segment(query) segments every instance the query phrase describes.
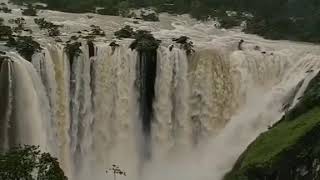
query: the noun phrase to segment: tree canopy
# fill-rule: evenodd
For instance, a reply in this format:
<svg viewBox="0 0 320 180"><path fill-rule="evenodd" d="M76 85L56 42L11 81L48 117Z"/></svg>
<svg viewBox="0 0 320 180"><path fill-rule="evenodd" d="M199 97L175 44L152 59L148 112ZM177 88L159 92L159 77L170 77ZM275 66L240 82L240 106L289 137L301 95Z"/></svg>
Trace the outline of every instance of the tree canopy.
<svg viewBox="0 0 320 180"><path fill-rule="evenodd" d="M64 174L63 170L60 168L58 160L50 155L49 153L42 153L37 146L19 146L8 151L4 153L0 153L0 179L21 180L67 180L67 178Z"/></svg>

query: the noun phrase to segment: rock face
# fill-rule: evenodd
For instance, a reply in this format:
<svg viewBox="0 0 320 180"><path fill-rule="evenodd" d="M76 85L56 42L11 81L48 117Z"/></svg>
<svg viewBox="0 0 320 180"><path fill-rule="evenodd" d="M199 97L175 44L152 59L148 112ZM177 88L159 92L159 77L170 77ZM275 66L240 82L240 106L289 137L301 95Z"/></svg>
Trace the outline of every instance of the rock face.
<svg viewBox="0 0 320 180"><path fill-rule="evenodd" d="M224 180L320 180L320 109L319 102L320 75L318 74L311 82L299 104L294 108L278 123L267 132L261 135L251 144L239 159L232 171L225 176Z"/></svg>

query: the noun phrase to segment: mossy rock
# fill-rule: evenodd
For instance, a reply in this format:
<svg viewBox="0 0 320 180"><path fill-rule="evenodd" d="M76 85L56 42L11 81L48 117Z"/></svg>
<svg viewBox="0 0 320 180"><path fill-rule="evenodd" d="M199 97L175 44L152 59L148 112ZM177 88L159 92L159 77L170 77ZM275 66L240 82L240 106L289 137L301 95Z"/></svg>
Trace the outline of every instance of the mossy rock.
<svg viewBox="0 0 320 180"><path fill-rule="evenodd" d="M180 44L181 48L185 50L188 56L189 55L190 55L195 52L193 43L190 39L189 37L185 36L181 36L178 38L174 38L171 40L179 44ZM171 51L173 47L169 50Z"/></svg>
<svg viewBox="0 0 320 180"><path fill-rule="evenodd" d="M132 27L128 25L126 25L126 26L119 30L114 33L115 36L120 39L123 38L134 38L135 34L135 33Z"/></svg>
<svg viewBox="0 0 320 180"><path fill-rule="evenodd" d="M75 57L79 56L82 52L80 48L82 44L79 42L72 42L68 43L65 47L65 51L69 58L69 59L73 59Z"/></svg>
<svg viewBox="0 0 320 180"><path fill-rule="evenodd" d="M91 28L92 28L90 32L89 31L89 35L94 36L105 36L105 32L102 30L100 26L92 25L91 24Z"/></svg>
<svg viewBox="0 0 320 180"><path fill-rule="evenodd" d="M26 59L26 60L31 61L32 59L33 54L40 51L41 49L41 47L39 43L33 40L34 39L30 36L19 36L15 39L12 37L7 41L6 46L11 47L16 49L20 55Z"/></svg>
<svg viewBox="0 0 320 180"><path fill-rule="evenodd" d="M0 25L0 40L6 40L10 38L8 37L11 37L13 33L13 32L10 26L8 26Z"/></svg>
<svg viewBox="0 0 320 180"><path fill-rule="evenodd" d="M141 16L141 18L145 21L150 21L155 22L159 21L159 17L156 13L152 13L146 14L142 13Z"/></svg>
<svg viewBox="0 0 320 180"><path fill-rule="evenodd" d="M22 15L29 16L37 16L37 9L35 9L32 5L28 5L28 8L27 9L23 9L22 14Z"/></svg>
<svg viewBox="0 0 320 180"><path fill-rule="evenodd" d="M151 51L156 50L159 46L161 42L161 41L153 37L153 35L148 31L140 30L138 31L137 31L134 38L136 38L135 39L130 46L130 47L132 50L143 51Z"/></svg>

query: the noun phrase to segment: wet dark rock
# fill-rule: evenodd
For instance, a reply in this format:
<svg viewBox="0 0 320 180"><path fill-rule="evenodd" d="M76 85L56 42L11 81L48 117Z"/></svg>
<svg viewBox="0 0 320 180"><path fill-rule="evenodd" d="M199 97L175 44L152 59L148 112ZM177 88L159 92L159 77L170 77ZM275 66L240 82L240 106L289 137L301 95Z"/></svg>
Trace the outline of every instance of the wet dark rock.
<svg viewBox="0 0 320 180"><path fill-rule="evenodd" d="M70 40L75 41L76 41L80 38L77 36L72 36L71 35Z"/></svg>
<svg viewBox="0 0 320 180"><path fill-rule="evenodd" d="M148 31L140 30L136 32L134 39L135 39L130 46L130 47L133 51L134 49L138 51L147 51L156 50L159 46L161 42L161 40L159 40L153 37L153 35Z"/></svg>
<svg viewBox="0 0 320 180"><path fill-rule="evenodd" d="M51 37L60 36L61 34L60 30L58 29L64 26L62 25L57 25L51 22L47 21L43 18L35 18L34 21L39 27L41 29L47 29L48 33L49 36Z"/></svg>
<svg viewBox="0 0 320 180"><path fill-rule="evenodd" d="M258 46L256 46L255 45L254 50L259 51L262 49Z"/></svg>
<svg viewBox="0 0 320 180"><path fill-rule="evenodd" d="M8 26L0 25L0 40L7 40L10 39L8 38L12 36L13 32L10 26Z"/></svg>
<svg viewBox="0 0 320 180"><path fill-rule="evenodd" d="M82 44L79 42L69 42L65 47L65 51L67 54L70 60L73 62L72 58L73 59L75 57L79 56L81 53L82 52L80 48Z"/></svg>
<svg viewBox="0 0 320 180"><path fill-rule="evenodd" d="M155 12L149 13L148 14L144 12L143 13L142 11L141 16L144 21L151 21L155 22L159 21L159 17L158 16Z"/></svg>
<svg viewBox="0 0 320 180"><path fill-rule="evenodd" d="M20 17L21 18L10 19L7 21L11 24L15 24L19 26L24 26L26 23L24 18Z"/></svg>
<svg viewBox="0 0 320 180"><path fill-rule="evenodd" d="M26 59L26 60L31 61L32 59L33 54L40 51L41 49L41 47L39 43L33 40L34 39L30 36L19 36L15 39L12 37L7 41L6 46L11 47L16 49L20 55Z"/></svg>
<svg viewBox="0 0 320 180"><path fill-rule="evenodd" d="M51 37L58 36L62 35L61 34L60 30L57 28L50 28L48 31L48 35Z"/></svg>
<svg viewBox="0 0 320 180"><path fill-rule="evenodd" d="M27 32L31 34L34 32L30 29L24 29L23 31Z"/></svg>
<svg viewBox="0 0 320 180"><path fill-rule="evenodd" d="M315 71L312 69L309 70L305 72L307 73L311 73Z"/></svg>
<svg viewBox="0 0 320 180"><path fill-rule="evenodd" d="M190 55L195 52L193 43L190 39L190 38L186 36L182 36L178 38L174 38L171 40L181 45L179 46L186 51L187 55Z"/></svg>
<svg viewBox="0 0 320 180"><path fill-rule="evenodd" d="M169 48L170 51L172 51L174 47L174 45L170 45Z"/></svg>
<svg viewBox="0 0 320 180"><path fill-rule="evenodd" d="M22 11L22 15L29 16L37 16L37 11L33 6L29 4L27 8L28 9L23 9Z"/></svg>
<svg viewBox="0 0 320 180"><path fill-rule="evenodd" d="M39 27L40 29L44 29L59 28L64 26L62 25L57 25L51 22L47 21L43 18L35 18L34 21Z"/></svg>
<svg viewBox="0 0 320 180"><path fill-rule="evenodd" d="M112 41L109 45L109 46L114 47L119 47L120 46L116 41Z"/></svg>
<svg viewBox="0 0 320 180"><path fill-rule="evenodd" d="M100 26L93 25L89 26L92 28L89 34L89 35L98 36L105 36L105 32L102 30Z"/></svg>
<svg viewBox="0 0 320 180"><path fill-rule="evenodd" d="M238 50L243 50L242 45L244 42L244 41L245 40L241 39L238 44Z"/></svg>
<svg viewBox="0 0 320 180"><path fill-rule="evenodd" d="M111 46L112 49L112 53L114 53L115 49L120 46L117 42L116 44L116 41L114 41L110 43L109 46Z"/></svg>
<svg viewBox="0 0 320 180"><path fill-rule="evenodd" d="M123 38L134 38L135 34L135 33L132 27L128 25L126 25L126 26L119 30L114 33L115 36L120 39Z"/></svg>
<svg viewBox="0 0 320 180"><path fill-rule="evenodd" d="M152 120L154 115L153 108L153 104L155 96L155 86L157 63L157 49L142 49L139 51L139 57L137 65L137 80L136 84L139 92L139 113L142 120L142 129L144 136L144 143L145 145L143 151L143 157L147 160L151 159L152 153L151 146L151 142Z"/></svg>
<svg viewBox="0 0 320 180"><path fill-rule="evenodd" d="M1 9L0 7L0 11L4 12L5 13L11 13L13 11L7 7L2 7Z"/></svg>
<svg viewBox="0 0 320 180"><path fill-rule="evenodd" d="M19 34L23 31L25 30L25 25L26 23L24 18L20 17L21 18L17 18L8 20L9 23L12 24L16 24L17 26L12 28L12 31L18 34Z"/></svg>
<svg viewBox="0 0 320 180"><path fill-rule="evenodd" d="M84 36L80 35L79 38L82 38L88 40L93 40L97 37L96 36L92 35L86 35Z"/></svg>
<svg viewBox="0 0 320 180"><path fill-rule="evenodd" d="M190 38L186 36L182 36L178 38L174 38L171 40L177 43L183 44L187 43L187 42Z"/></svg>
<svg viewBox="0 0 320 180"><path fill-rule="evenodd" d="M0 51L0 55L5 55L6 53L7 52Z"/></svg>
<svg viewBox="0 0 320 180"><path fill-rule="evenodd" d="M56 37L53 39L57 42L63 42L61 38L60 37Z"/></svg>
<svg viewBox="0 0 320 180"><path fill-rule="evenodd" d="M89 56L90 58L95 56L95 49L94 44L92 40L88 40L87 43L89 51Z"/></svg>

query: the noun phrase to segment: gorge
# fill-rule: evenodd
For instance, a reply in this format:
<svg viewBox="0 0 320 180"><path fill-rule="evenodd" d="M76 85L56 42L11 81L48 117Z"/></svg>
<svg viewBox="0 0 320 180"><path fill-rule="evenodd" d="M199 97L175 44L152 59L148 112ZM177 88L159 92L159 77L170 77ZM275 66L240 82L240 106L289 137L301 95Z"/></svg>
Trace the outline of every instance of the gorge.
<svg viewBox="0 0 320 180"><path fill-rule="evenodd" d="M320 71L320 48L312 44L286 41L270 41L254 35L244 34L236 29L228 30L216 29L214 21L200 22L185 15L174 16L166 14L160 14L160 22L140 22L136 24L130 19L92 14L93 18L88 21L87 14L75 14L44 10L38 15L62 26L61 42L57 42L52 38L46 37L44 32L35 25L32 17L24 16L27 26L33 30L33 36L41 45L41 50L32 56L31 62L27 61L14 50L0 44L0 51L4 51L8 58L0 59L0 149L5 150L20 144L39 145L43 150L51 153L58 158L65 173L71 180L108 179L104 171L113 164L119 164L129 175L118 179L149 180L175 179L180 180L222 180L225 174L231 170L239 157L258 136L276 123L289 110L299 102L310 82ZM128 24L136 29L150 30L154 36L162 41L157 49L146 51L129 49L133 39L116 40L119 45L115 48L108 45L114 40L113 32ZM79 38L81 54L69 57L65 50L66 42L72 35L91 27L87 22L98 25L106 32L106 37L97 37L92 45L88 45L85 39ZM183 35L190 37L194 43L195 52L189 55L177 44L170 40ZM6 20L20 16L20 9L13 7L13 14L0 14ZM243 50L237 50L237 43L244 38ZM254 46L259 46L262 50L255 50Z"/></svg>

